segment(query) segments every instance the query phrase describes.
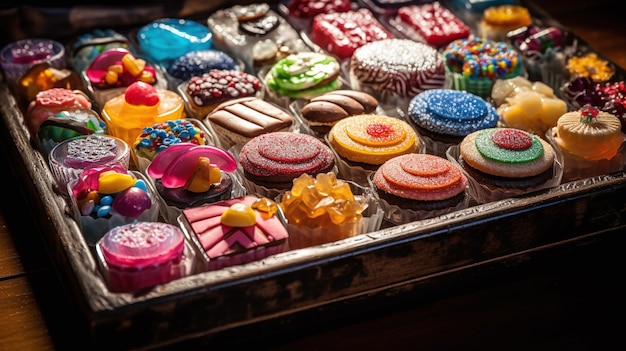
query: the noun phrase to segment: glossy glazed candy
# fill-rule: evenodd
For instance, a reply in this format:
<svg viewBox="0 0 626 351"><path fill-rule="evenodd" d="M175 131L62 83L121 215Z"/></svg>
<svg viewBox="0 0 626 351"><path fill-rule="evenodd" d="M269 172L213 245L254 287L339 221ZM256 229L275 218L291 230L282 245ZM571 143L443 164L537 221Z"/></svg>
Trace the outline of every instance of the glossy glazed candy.
<svg viewBox="0 0 626 351"><path fill-rule="evenodd" d="M93 60L103 52L110 49L119 48L130 49L129 41L127 37L112 29L96 29L91 32L85 33L71 43L70 62L73 68L77 72L82 72L90 65Z"/></svg>
<svg viewBox="0 0 626 351"><path fill-rule="evenodd" d="M398 10L397 17L400 28L409 36L413 39L419 41L424 41L431 46L440 47L444 46L454 40L468 37L470 34L470 28L453 13L438 1L426 4L402 6Z"/></svg>
<svg viewBox="0 0 626 351"><path fill-rule="evenodd" d="M348 59L358 47L360 47L366 43L378 40L392 38L393 36L373 15L368 9L362 8L354 11L336 12L319 14L313 17L310 33L310 38L312 42L323 50L335 56L341 60Z"/></svg>
<svg viewBox="0 0 626 351"><path fill-rule="evenodd" d="M8 82L17 82L20 77L34 65L44 61L48 61L52 67L61 69L66 67L66 56L65 47L59 42L54 40L43 38L31 38L29 39L24 39L9 43L0 52L0 66L2 67L5 77Z"/></svg>
<svg viewBox="0 0 626 351"><path fill-rule="evenodd" d="M212 48L213 44L213 33L204 25L192 20L175 18L162 18L154 21L140 28L137 34L137 38L141 52L143 53L154 62L161 65L167 70L172 62L179 57L184 55L189 52L200 50L208 50Z"/></svg>
<svg viewBox="0 0 626 351"><path fill-rule="evenodd" d="M278 205L270 199L248 195L214 203L209 206L194 207L183 210L181 218L183 228L199 250L205 270L214 270L235 265L247 263L280 253L285 250L288 233L283 222L278 215Z"/></svg>
<svg viewBox="0 0 626 351"><path fill-rule="evenodd" d="M336 241L377 229L380 225L382 217L382 211L367 188L363 188L336 177L334 173L321 173L313 177L305 173L294 180L292 188L281 195L278 202L287 220L287 227L290 235L288 241L289 249L297 249ZM372 212L364 212L369 208Z"/></svg>
<svg viewBox="0 0 626 351"><path fill-rule="evenodd" d="M50 88L37 93L34 100L30 102L24 115L24 121L32 139L36 136L39 131L40 125L52 115L56 114L65 110L77 108L91 109L92 105L91 100L83 91L64 88Z"/></svg>
<svg viewBox="0 0 626 351"><path fill-rule="evenodd" d="M50 116L40 124L37 136L34 140L36 146L46 159L47 159L50 152L56 145L65 140L83 135L100 134L106 134L106 124L94 110L83 108L68 108Z"/></svg>
<svg viewBox="0 0 626 351"><path fill-rule="evenodd" d="M136 292L175 280L191 274L194 266L194 254L192 249L186 244L184 234L180 228L170 224L159 222L138 222L115 227L105 234L103 238L96 245L100 269L110 290L114 292Z"/></svg>
<svg viewBox="0 0 626 351"><path fill-rule="evenodd" d="M76 218L80 226L84 237L88 244L92 246L108 231L117 226L140 221L157 221L159 213L159 206L156 193L147 182L144 176L137 172L132 172L119 165L89 167L81 173L77 180L69 184L68 192L72 198Z"/></svg>
<svg viewBox="0 0 626 351"><path fill-rule="evenodd" d="M167 82L163 74L145 60L137 57L127 49L121 48L114 48L103 52L95 58L82 74L83 79L88 90L95 102L100 108L109 100L124 93L125 89L134 83L140 81L155 86L156 88L163 89L167 87Z"/></svg>
<svg viewBox="0 0 626 351"><path fill-rule="evenodd" d="M54 88L62 88L79 91L85 91L82 81L75 71L64 68L57 68L51 65L50 61L44 61L34 65L20 77L15 86L15 96L21 111L25 111L29 103L34 100L39 92Z"/></svg>
<svg viewBox="0 0 626 351"><path fill-rule="evenodd" d="M102 117L107 125L110 134L123 140L129 145L133 145L136 138L141 132L144 127L156 123L185 117L184 105L184 101L179 95L172 91L165 89L157 89L150 84L139 81L132 84L126 89L124 93L109 100L105 103L102 112Z"/></svg>
<svg viewBox="0 0 626 351"><path fill-rule="evenodd" d="M58 144L51 150L48 161L52 172L57 182L60 193L67 194L67 185L78 177L87 167L120 165L124 168L128 169L130 158L130 148L127 143L120 139L106 134L90 134L92 135L81 136L65 140Z"/></svg>
<svg viewBox="0 0 626 351"><path fill-rule="evenodd" d="M176 143L157 154L147 168L146 172L153 181L162 201L162 214L166 221L174 224L182 209L223 200L242 195L243 190L233 172L237 169L237 162L230 153L218 147L206 145L197 145L190 143Z"/></svg>

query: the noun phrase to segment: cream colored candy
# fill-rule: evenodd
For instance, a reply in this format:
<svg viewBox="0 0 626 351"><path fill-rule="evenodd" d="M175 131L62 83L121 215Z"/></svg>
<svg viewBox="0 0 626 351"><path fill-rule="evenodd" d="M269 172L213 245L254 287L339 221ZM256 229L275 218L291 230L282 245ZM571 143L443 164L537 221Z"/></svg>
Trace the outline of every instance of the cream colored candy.
<svg viewBox="0 0 626 351"><path fill-rule="evenodd" d="M495 82L492 92L492 97L497 107L497 111L501 121L506 127L521 129L537 135L544 135L546 131L555 126L560 116L567 112L567 107L566 103L555 95L553 89L541 82L531 82L525 78L521 77L516 77L511 79L499 80Z"/></svg>

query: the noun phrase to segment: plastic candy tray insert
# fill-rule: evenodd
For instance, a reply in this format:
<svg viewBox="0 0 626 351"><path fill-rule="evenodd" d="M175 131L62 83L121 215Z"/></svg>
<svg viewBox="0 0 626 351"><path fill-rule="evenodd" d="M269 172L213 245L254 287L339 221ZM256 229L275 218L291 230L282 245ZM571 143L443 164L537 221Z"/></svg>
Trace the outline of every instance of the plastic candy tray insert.
<svg viewBox="0 0 626 351"><path fill-rule="evenodd" d="M322 322L344 313L361 313L369 308L390 303L397 297L415 296L449 289L451 284L459 284L494 269L507 269L551 252L570 249L622 233L625 228L626 175L623 171L563 184L525 196L477 205L445 215L395 226L386 226L379 230L328 244L285 252L243 265L194 274L158 286L142 294L116 293L110 291L99 273L96 257L85 241L78 225L72 217L69 202L55 191L56 182L43 157L30 144L21 113L5 81L0 81L0 113L2 117L3 149L11 161L9 167L21 181L19 186L30 201L32 214L68 291L84 313L94 345L99 349L150 348L197 340L209 345L211 341L241 335L267 335L287 333L291 326Z"/></svg>

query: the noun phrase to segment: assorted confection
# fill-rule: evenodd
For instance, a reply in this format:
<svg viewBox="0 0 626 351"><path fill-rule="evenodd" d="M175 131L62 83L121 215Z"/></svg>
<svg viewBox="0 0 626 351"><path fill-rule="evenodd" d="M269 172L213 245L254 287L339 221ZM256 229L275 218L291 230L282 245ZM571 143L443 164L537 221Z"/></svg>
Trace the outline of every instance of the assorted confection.
<svg viewBox="0 0 626 351"><path fill-rule="evenodd" d="M403 6L398 9L396 22L394 22L400 30L407 34L411 39L418 41L422 41L434 47L442 47L457 39L467 38L470 34L470 28L451 11L439 2L435 1L431 3Z"/></svg>
<svg viewBox="0 0 626 351"><path fill-rule="evenodd" d="M483 97L489 96L493 85L496 80L516 77L523 74L523 67L520 55L508 42L494 40L478 36L472 36L468 38L454 40L445 47L442 53L448 75L454 89L467 91L473 94Z"/></svg>
<svg viewBox="0 0 626 351"><path fill-rule="evenodd" d="M55 182L55 190L67 202L88 246L92 247L104 280L111 292L139 292L192 274L260 261L287 251L331 243L391 226L442 216L476 205L525 195L569 182L625 170L626 87L621 69L573 38L565 29L535 21L533 12L514 1L452 1L421 2L389 0L288 0L275 5L261 2L220 8L203 19L159 18L129 33L100 29L81 35L65 45L52 39L23 39L10 43L0 50L0 65L23 116L24 131L47 163Z"/></svg>
<svg viewBox="0 0 626 351"><path fill-rule="evenodd" d="M313 17L310 35L310 40L323 50L335 56L341 60L350 58L356 49L367 43L378 40L392 38L393 36L374 16L370 10L362 8L357 10L351 11L322 13Z"/></svg>

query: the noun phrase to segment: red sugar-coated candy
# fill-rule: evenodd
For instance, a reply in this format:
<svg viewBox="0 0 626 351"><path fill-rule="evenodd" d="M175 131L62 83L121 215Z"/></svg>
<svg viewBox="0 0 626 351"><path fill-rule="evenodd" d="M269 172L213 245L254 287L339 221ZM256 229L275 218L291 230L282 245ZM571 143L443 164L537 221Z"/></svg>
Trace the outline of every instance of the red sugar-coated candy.
<svg viewBox="0 0 626 351"><path fill-rule="evenodd" d="M429 4L402 6L398 11L398 17L413 29L430 45L438 47L444 46L456 39L467 38L470 34L470 28L449 10L436 1Z"/></svg>
<svg viewBox="0 0 626 351"><path fill-rule="evenodd" d="M529 148L532 144L532 138L528 133L521 130L509 129L504 129L496 131L492 135L492 141L498 146L506 149L515 150L519 150Z"/></svg>
<svg viewBox="0 0 626 351"><path fill-rule="evenodd" d="M150 84L138 81L128 86L125 92L125 101L130 104L134 105L138 105L153 106L159 103L159 97L156 88Z"/></svg>
<svg viewBox="0 0 626 351"><path fill-rule="evenodd" d="M374 123L367 126L366 133L371 136L377 138L384 138L395 132L394 128L392 126L385 124L378 123Z"/></svg>

